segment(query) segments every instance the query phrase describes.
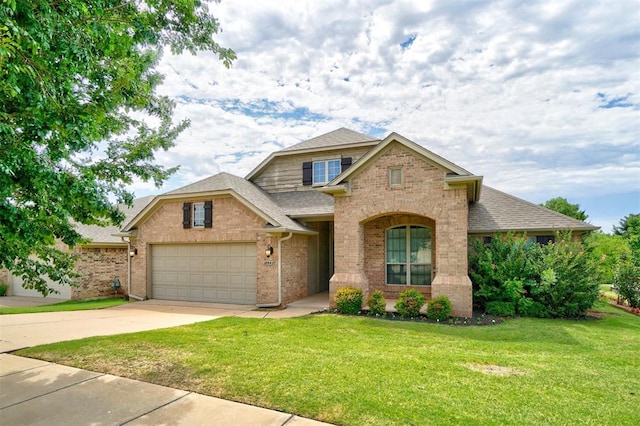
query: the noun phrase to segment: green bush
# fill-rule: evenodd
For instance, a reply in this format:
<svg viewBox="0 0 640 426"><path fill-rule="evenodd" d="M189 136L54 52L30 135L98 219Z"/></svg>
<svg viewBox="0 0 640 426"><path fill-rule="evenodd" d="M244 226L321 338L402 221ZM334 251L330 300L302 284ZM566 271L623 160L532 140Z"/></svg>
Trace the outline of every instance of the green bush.
<svg viewBox="0 0 640 426"><path fill-rule="evenodd" d="M570 318L585 315L587 310L593 306L599 295L599 286L592 268L586 248L579 241L572 241L569 233L557 234L555 243L540 246L535 260L537 272L536 282L529 288L530 297L545 306L550 316Z"/></svg>
<svg viewBox="0 0 640 426"><path fill-rule="evenodd" d="M383 294L381 290L376 290L370 294L367 300L367 302L369 309L369 313L372 315L384 315L386 312L386 301Z"/></svg>
<svg viewBox="0 0 640 426"><path fill-rule="evenodd" d="M490 243L485 245L480 239L473 239L471 249L469 253L469 274L473 284L475 302L481 307L486 308L487 302L498 301L515 303L524 295L524 288L529 286L535 281L535 269L529 254L535 248L524 238L520 238L511 233L502 235L498 234L493 237Z"/></svg>
<svg viewBox="0 0 640 426"><path fill-rule="evenodd" d="M438 320L445 320L451 316L451 303L449 299L445 296L441 296L431 299L427 303L427 309L426 316L431 319Z"/></svg>
<svg viewBox="0 0 640 426"><path fill-rule="evenodd" d="M635 308L640 307L640 267L635 265L625 256L622 256L614 278L614 283L620 296L628 302L629 306Z"/></svg>
<svg viewBox="0 0 640 426"><path fill-rule="evenodd" d="M550 315L546 306L539 302L534 301L528 297L524 297L519 299L516 307L516 311L522 316L544 318L548 318Z"/></svg>
<svg viewBox="0 0 640 426"><path fill-rule="evenodd" d="M515 303L510 301L490 301L492 302L487 302L485 310L487 314L496 316L507 317L511 317L515 316L516 311L515 307L516 307Z"/></svg>
<svg viewBox="0 0 640 426"><path fill-rule="evenodd" d="M0 284L0 296L5 296L7 292L8 288L8 286L4 284Z"/></svg>
<svg viewBox="0 0 640 426"><path fill-rule="evenodd" d="M496 235L489 244L485 245L479 240L473 241L469 257L470 276L474 285L475 301L489 314L507 316L517 313L524 316L549 317L575 317L583 315L597 300L599 292L598 283L595 277L589 245L576 241L572 241L570 233L557 233L555 242L541 246L528 240L525 236L519 237L512 234Z"/></svg>
<svg viewBox="0 0 640 426"><path fill-rule="evenodd" d="M398 301L395 305L395 308L402 318L409 318L418 317L421 309L425 303L425 298L420 292L414 289L408 289L399 293Z"/></svg>
<svg viewBox="0 0 640 426"><path fill-rule="evenodd" d="M361 311L363 299L363 294L362 290L351 286L342 287L337 290L334 297L335 304L338 311L343 314L350 314L354 315L359 313Z"/></svg>

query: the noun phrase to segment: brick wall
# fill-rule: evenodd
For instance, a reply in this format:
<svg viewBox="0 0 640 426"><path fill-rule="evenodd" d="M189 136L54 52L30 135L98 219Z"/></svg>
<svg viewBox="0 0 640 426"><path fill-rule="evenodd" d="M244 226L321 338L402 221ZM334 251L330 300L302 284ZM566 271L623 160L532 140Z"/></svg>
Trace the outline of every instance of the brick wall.
<svg viewBox="0 0 640 426"><path fill-rule="evenodd" d="M335 197L335 273L330 286L331 298L339 286L351 283L367 291L380 286L380 268L384 267L383 248L375 253L368 246L370 241L379 245L384 239L384 226L389 223L397 223L404 220L417 221L433 227L434 231L433 237L437 244L433 261L436 273L431 288L432 296L444 294L452 298L454 314L471 315L471 283L467 275L467 222L468 206L466 189L445 189L444 172L433 164L398 143L391 143L388 148L350 180L351 191L349 195ZM403 184L392 188L388 182L388 171L390 167L402 167ZM373 239L374 232L381 232L383 236ZM375 257L365 262L368 254ZM377 262L377 268L369 270Z"/></svg>
<svg viewBox="0 0 640 426"><path fill-rule="evenodd" d="M137 229L137 237L134 244L138 249L138 255L132 259L132 294L143 297L150 296L150 275L149 248L152 244L163 243L217 243L240 242L257 242L256 272L257 276L257 304L277 302L277 262L279 253L275 252L269 260L275 263L265 262L264 248L269 244L277 248L277 238L270 236L263 231L266 221L233 197L228 196L164 202ZM182 224L183 202L200 202L206 199L213 199L213 227L184 229Z"/></svg>
<svg viewBox="0 0 640 426"><path fill-rule="evenodd" d="M122 286L118 293L121 295L126 293L127 277L127 258L128 254L126 248L93 248L81 247L74 250L74 253L80 255L76 263L76 271L82 275L75 280L78 286L71 289L72 299L84 299L110 297L116 295L112 286L114 277L118 277Z"/></svg>
<svg viewBox="0 0 640 426"><path fill-rule="evenodd" d="M308 277L308 266L307 268L308 252L307 248L308 236L294 235L291 239L287 240L282 243L283 258L282 265L282 302L286 304L305 297L308 295L308 287L307 283Z"/></svg>

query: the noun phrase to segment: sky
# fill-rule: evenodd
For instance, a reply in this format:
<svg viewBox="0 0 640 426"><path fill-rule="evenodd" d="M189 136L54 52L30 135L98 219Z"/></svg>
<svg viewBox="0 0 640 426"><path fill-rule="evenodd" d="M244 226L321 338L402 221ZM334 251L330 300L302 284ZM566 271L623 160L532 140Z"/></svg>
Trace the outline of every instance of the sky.
<svg viewBox="0 0 640 426"><path fill-rule="evenodd" d="M484 184L535 203L559 196L579 205L589 215L588 221L608 232L627 214L640 212L640 0L521 1L297 0L225 0L209 7L223 29L216 39L221 45L234 49L238 58L229 70L211 53L165 55L157 68L166 78L158 92L176 100L175 120L188 118L192 125L180 135L174 148L156 155L158 163L168 166L180 165L180 169L161 189L140 181L132 188L137 196L161 193L223 171L244 177L272 152L344 126L381 139L394 131L483 178Z"/></svg>

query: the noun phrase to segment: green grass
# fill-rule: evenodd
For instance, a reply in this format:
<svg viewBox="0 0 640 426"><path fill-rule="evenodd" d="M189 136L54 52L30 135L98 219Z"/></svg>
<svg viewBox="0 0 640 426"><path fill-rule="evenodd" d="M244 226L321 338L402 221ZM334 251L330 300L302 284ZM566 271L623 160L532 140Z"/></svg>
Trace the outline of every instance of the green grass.
<svg viewBox="0 0 640 426"><path fill-rule="evenodd" d="M66 301L49 305L24 307L14 307L0 308L0 315L7 314L40 313L45 312L75 311L80 310L85 310L102 309L127 303L126 301L120 298L112 298L110 299L105 299L82 301Z"/></svg>
<svg viewBox="0 0 640 426"><path fill-rule="evenodd" d="M179 388L274 409L341 425L394 425L441 424L496 425L513 424L640 425L640 318L601 304L603 319L576 321L523 318L488 327L454 327L443 325L399 322L324 314L291 319L252 319L232 317L170 329L66 342L22 350L18 354Z"/></svg>

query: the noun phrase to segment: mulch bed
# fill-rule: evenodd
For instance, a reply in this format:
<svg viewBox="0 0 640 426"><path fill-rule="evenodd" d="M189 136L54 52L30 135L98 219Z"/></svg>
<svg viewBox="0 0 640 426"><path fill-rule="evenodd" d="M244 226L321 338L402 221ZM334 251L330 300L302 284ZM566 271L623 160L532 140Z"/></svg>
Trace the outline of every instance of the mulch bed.
<svg viewBox="0 0 640 426"><path fill-rule="evenodd" d="M383 315L376 315L370 314L368 310L364 309L358 314L349 316L357 316L383 320L426 323L438 324L450 326L487 326L501 324L506 318L502 317L487 315L479 311L474 311L472 316L468 317L451 317L448 319L441 321L428 318L423 314L417 317L409 318L403 318L396 312L387 312ZM339 314L337 310L326 309L326 310L316 312L316 314L329 313Z"/></svg>

